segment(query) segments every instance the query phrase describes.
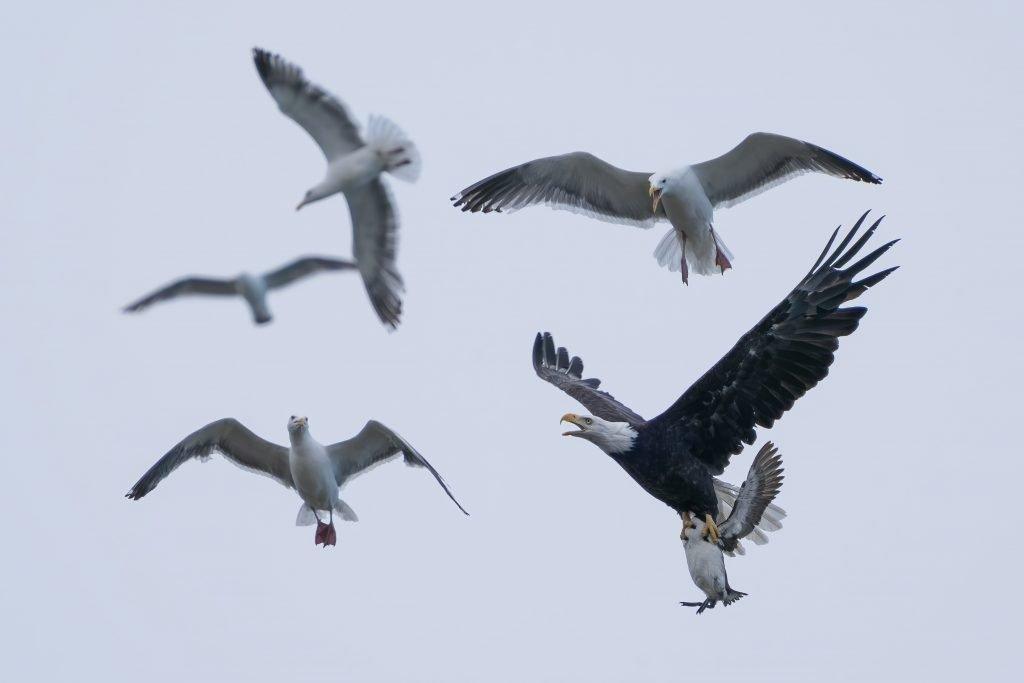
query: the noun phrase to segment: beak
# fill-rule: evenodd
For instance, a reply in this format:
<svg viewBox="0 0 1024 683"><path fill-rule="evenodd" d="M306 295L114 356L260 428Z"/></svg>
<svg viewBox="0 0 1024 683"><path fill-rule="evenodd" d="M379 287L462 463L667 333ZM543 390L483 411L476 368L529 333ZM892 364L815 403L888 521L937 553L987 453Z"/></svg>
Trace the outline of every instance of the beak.
<svg viewBox="0 0 1024 683"><path fill-rule="evenodd" d="M580 424L580 419L578 415L570 413L567 413L561 417L559 424L563 422L567 422L578 426L580 429L576 431L569 431L562 434L564 436L573 436L581 434L584 431Z"/></svg>
<svg viewBox="0 0 1024 683"><path fill-rule="evenodd" d="M304 417L303 417L298 420L298 421L303 427L307 427L308 425L308 418Z"/></svg>
<svg viewBox="0 0 1024 683"><path fill-rule="evenodd" d="M653 198L652 207L652 212L656 212L660 202L660 199L662 194L662 190L653 186L649 186L649 196Z"/></svg>

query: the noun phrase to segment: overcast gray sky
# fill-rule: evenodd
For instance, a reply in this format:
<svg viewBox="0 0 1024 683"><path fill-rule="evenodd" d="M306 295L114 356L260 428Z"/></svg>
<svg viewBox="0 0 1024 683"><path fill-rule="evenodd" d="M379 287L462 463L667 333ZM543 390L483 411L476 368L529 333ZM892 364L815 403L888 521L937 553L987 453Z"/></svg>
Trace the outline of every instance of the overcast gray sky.
<svg viewBox="0 0 1024 683"><path fill-rule="evenodd" d="M635 3L615 12L586 3L451 3L232 3L11 6L0 28L4 84L0 263L6 475L0 668L9 680L655 681L696 680L990 680L1011 676L1022 600L1016 484L1024 473L1019 445L1021 189L1020 5L855 3L841 9L777 5L719 11L703 3ZM888 215L877 239L904 238L878 265L904 268L862 299L871 309L857 333L843 342L831 375L767 433L786 458L785 529L728 566L732 583L750 597L699 617L676 602L700 597L687 575L676 514L645 493L594 446L559 437L558 417L580 407L532 374L528 357L535 332L548 329L620 398L646 416L659 413L792 287L813 261L830 231L870 208ZM448 206L449 195L487 174L538 156L584 149L629 169L648 170L714 157L757 129L793 135L835 150L885 177L881 188L806 176L717 216L717 226L735 254L735 271L683 287L650 256L661 235L538 208L507 216L466 216ZM293 206L322 173L321 154L303 132L279 114L250 63L254 44L280 52L347 102L358 117L381 112L402 125L423 151L424 173L416 185L392 182L402 218L399 264L408 286L404 324L386 334L354 275L321 276L273 296L274 324L254 329L240 302L178 301L129 318L118 307L176 276L267 269L301 253L350 254L350 223L341 197L295 212ZM307 414L320 441L345 439L373 417L395 428L433 461L473 516L464 518L425 473L392 464L350 485L344 494L362 521L341 526L336 549L314 549L311 529L295 529L296 495L223 462L188 463L139 504L121 498L139 474L183 436L213 419L234 415L263 436L283 443L292 413ZM741 480L754 450L734 458L727 479Z"/></svg>

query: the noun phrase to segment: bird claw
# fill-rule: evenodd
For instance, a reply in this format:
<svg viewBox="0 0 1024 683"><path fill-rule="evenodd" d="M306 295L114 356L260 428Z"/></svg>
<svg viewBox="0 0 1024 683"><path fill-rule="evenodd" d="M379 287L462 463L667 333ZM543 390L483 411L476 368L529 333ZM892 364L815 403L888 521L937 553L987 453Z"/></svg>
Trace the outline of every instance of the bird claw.
<svg viewBox="0 0 1024 683"><path fill-rule="evenodd" d="M317 520L317 528L315 536L315 545L323 545L324 548L336 545L337 537L335 528L333 523L326 524Z"/></svg>

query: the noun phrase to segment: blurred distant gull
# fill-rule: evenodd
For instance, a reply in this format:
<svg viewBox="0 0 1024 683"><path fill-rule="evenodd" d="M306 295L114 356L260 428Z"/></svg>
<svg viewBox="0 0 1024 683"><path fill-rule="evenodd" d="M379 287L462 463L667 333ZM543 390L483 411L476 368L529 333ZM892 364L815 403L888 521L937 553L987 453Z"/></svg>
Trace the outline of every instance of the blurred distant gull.
<svg viewBox="0 0 1024 683"><path fill-rule="evenodd" d="M290 446L286 447L263 440L235 419L227 418L213 422L186 437L153 465L125 496L134 500L141 499L180 465L191 458L207 459L212 451L220 452L232 462L248 470L267 475L297 492L303 501L297 516L296 525L307 526L317 522L315 544L336 545L336 533L333 523L333 512L337 511L345 521L358 521L356 514L340 497L340 488L353 478L402 454L407 465L427 469L464 514L469 514L457 501L440 475L421 454L399 435L380 423L372 420L353 438L326 446L321 445L309 433L307 417L292 416L288 423ZM324 524L317 511L328 513L329 521Z"/></svg>
<svg viewBox="0 0 1024 683"><path fill-rule="evenodd" d="M688 282L689 267L702 276L730 269L732 256L713 228L714 208L726 208L806 172L820 172L837 177L877 184L883 181L868 170L828 150L800 140L770 133L753 133L727 153L715 159L659 173L633 172L620 169L584 151L537 159L502 171L470 186L451 198L455 206L471 212L509 212L528 206L542 204L579 213L601 220L650 228L659 220L668 219L673 227L660 242L654 254L660 265L682 273L683 283Z"/></svg>
<svg viewBox="0 0 1024 683"><path fill-rule="evenodd" d="M268 290L280 288L320 271L331 271L353 269L357 266L353 262L317 256L306 256L298 259L276 270L260 275L254 275L244 272L232 279L215 279L203 277L185 277L166 286L125 307L124 312L139 312L155 303L186 295L240 296L249 304L256 325L270 322L272 318L267 302Z"/></svg>
<svg viewBox="0 0 1024 683"><path fill-rule="evenodd" d="M714 544L704 539L702 521L693 521L688 512L683 512L683 529L681 535L692 580L707 596L703 602L680 602L683 606L698 607L697 615L706 609L715 607L719 600L728 605L747 594L735 590L729 585L724 563L723 551L734 549L743 537L755 530L765 512L781 488L783 477L782 460L772 443L768 442L760 449L751 466L730 514L718 523L718 542Z"/></svg>
<svg viewBox="0 0 1024 683"><path fill-rule="evenodd" d="M841 337L854 333L868 309L847 304L886 278L897 268L890 268L856 279L896 242L892 240L851 263L878 228L881 218L855 240L865 218L864 214L833 250L839 229L834 232L810 270L782 300L670 406L649 421L601 389L598 378L583 378L583 362L563 348L556 348L550 333L537 334L532 351L535 374L581 403L591 414L566 414L560 419L578 428L563 434L592 442L621 466L644 490L682 515L692 512L705 520L704 532L714 543L719 537L715 518L720 511L719 490L715 477L723 472L732 457L756 440L756 427L771 428L804 394L827 376Z"/></svg>
<svg viewBox="0 0 1024 683"><path fill-rule="evenodd" d="M301 126L320 147L327 160L327 170L323 180L307 191L297 208L338 193L343 193L349 206L353 232L353 253L374 309L383 323L393 329L400 321L402 280L395 263L398 223L389 190L380 175L386 171L401 179L413 182L418 178L421 166L419 154L415 146L393 122L381 116L370 117L365 141L344 104L325 90L305 79L301 69L275 54L256 48L252 52L258 73L282 112Z"/></svg>

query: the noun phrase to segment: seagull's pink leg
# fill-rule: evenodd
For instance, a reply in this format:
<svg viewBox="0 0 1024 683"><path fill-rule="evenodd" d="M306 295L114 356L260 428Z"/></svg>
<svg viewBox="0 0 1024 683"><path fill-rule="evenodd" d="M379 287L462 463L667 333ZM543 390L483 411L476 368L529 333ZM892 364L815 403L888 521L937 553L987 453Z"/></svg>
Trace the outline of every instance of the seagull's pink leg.
<svg viewBox="0 0 1024 683"><path fill-rule="evenodd" d="M326 528L324 543L325 549L328 545L335 546L337 541L337 536L335 527L332 521Z"/></svg>
<svg viewBox="0 0 1024 683"><path fill-rule="evenodd" d="M315 545L319 545L323 544L326 548L327 543L328 533L331 527L317 519L317 527L315 537Z"/></svg>
<svg viewBox="0 0 1024 683"><path fill-rule="evenodd" d="M682 283L688 286L688 265L686 259L686 237L685 233L682 233L681 240L681 253L680 262Z"/></svg>
<svg viewBox="0 0 1024 683"><path fill-rule="evenodd" d="M719 242L717 236L712 229L712 235L715 242L716 253L715 260L716 266L720 267L720 271L723 275L725 271L732 268L731 263L723 251L719 247Z"/></svg>

